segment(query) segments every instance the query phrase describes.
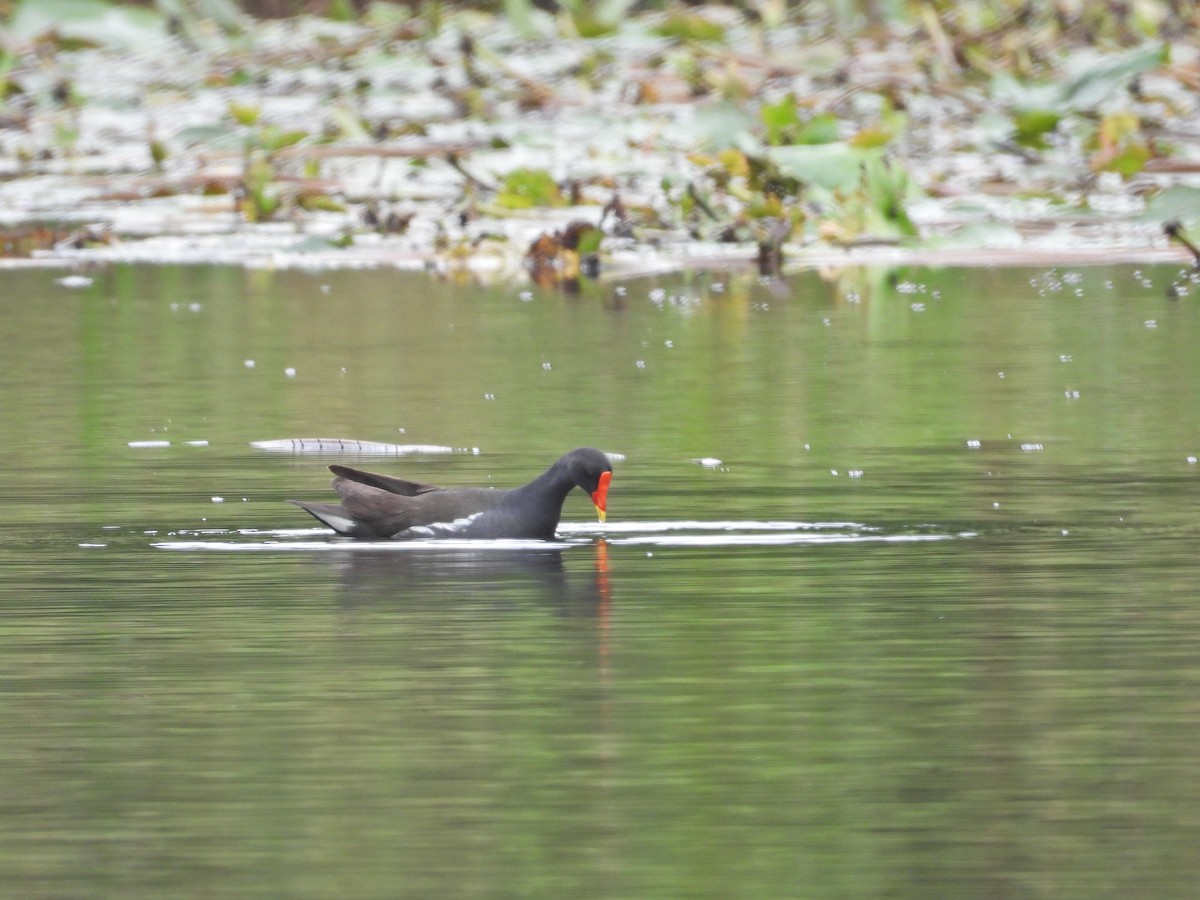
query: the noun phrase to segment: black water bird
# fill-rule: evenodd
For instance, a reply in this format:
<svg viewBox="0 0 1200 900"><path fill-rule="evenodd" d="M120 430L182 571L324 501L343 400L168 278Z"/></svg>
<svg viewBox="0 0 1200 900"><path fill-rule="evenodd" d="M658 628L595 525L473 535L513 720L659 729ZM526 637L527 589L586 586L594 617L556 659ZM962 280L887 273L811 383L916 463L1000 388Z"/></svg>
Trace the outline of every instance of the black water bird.
<svg viewBox="0 0 1200 900"><path fill-rule="evenodd" d="M341 504L289 500L337 532L355 538L379 540L433 539L437 538L553 540L567 494L577 486L590 495L601 522L605 519L607 494L613 471L608 458L601 450L580 447L563 456L538 477L524 486L508 490L484 488L445 488L336 465L328 466L335 476L331 485L341 498Z"/></svg>

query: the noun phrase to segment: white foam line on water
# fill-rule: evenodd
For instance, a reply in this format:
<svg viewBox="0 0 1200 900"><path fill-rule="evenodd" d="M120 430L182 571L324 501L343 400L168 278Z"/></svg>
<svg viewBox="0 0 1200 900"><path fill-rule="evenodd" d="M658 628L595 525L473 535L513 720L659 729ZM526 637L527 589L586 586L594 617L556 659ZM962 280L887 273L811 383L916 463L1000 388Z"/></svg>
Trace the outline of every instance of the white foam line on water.
<svg viewBox="0 0 1200 900"><path fill-rule="evenodd" d="M251 543L231 541L173 541L152 543L154 548L175 551L221 551L232 552L255 551L323 551L346 552L378 551L397 552L431 551L494 551L561 550L584 544L526 540L455 540L439 539L423 541L416 540L402 541L268 541Z"/></svg>
<svg viewBox="0 0 1200 900"><path fill-rule="evenodd" d="M192 538L153 543L155 548L178 551L322 551L345 552L375 551L404 552L423 551L558 550L591 545L598 537L613 545L673 547L766 546L871 543L916 543L977 537L978 531L885 534L881 529L857 523L821 523L755 520L751 521L662 521L609 523L563 523L559 530L562 541L452 539L359 541L336 538L325 528L253 529L192 529L176 531L173 536ZM245 537L251 540L202 540L208 536ZM260 535L268 540L252 540Z"/></svg>
<svg viewBox="0 0 1200 900"><path fill-rule="evenodd" d="M951 540L957 538L974 536L970 533L954 534L890 535L878 534L792 534L678 535L619 538L609 541L614 545L650 545L662 547L677 546L763 546L817 544L865 543L909 543Z"/></svg>
<svg viewBox="0 0 1200 900"><path fill-rule="evenodd" d="M706 521L670 520L666 521L629 521L604 523L572 522L561 522L557 531L562 533L614 534L627 533L653 533L669 531L720 531L733 532L756 531L786 531L790 532L835 529L849 529L874 532L877 528L854 522L819 522L754 520L742 521Z"/></svg>

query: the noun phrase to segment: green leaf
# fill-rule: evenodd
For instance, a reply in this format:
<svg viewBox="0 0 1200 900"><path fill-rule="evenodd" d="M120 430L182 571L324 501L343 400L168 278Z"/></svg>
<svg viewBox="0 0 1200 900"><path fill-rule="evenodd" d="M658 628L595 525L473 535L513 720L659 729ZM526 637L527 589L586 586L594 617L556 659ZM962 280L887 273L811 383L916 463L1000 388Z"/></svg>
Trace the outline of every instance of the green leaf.
<svg viewBox="0 0 1200 900"><path fill-rule="evenodd" d="M228 112L239 124L247 126L255 124L258 120L260 115L260 111L259 107L234 102L230 102L228 106Z"/></svg>
<svg viewBox="0 0 1200 900"><path fill-rule="evenodd" d="M332 123L338 130L342 139L356 141L364 141L370 139L370 133L360 116L352 110L342 106L337 106L329 111L329 117Z"/></svg>
<svg viewBox="0 0 1200 900"><path fill-rule="evenodd" d="M698 15L682 13L673 13L651 30L653 34L664 37L687 41L720 41L724 39L726 31L722 25Z"/></svg>
<svg viewBox="0 0 1200 900"><path fill-rule="evenodd" d="M850 140L850 145L856 149L867 150L882 148L892 141L895 136L894 132L878 126L867 126L856 133Z"/></svg>
<svg viewBox="0 0 1200 900"><path fill-rule="evenodd" d="M888 229L905 236L914 236L918 233L905 210L905 203L909 190L909 181L907 173L902 167L888 163L881 156L874 156L866 160L864 167L864 176L867 199L881 222L889 225Z"/></svg>
<svg viewBox="0 0 1200 900"><path fill-rule="evenodd" d="M700 149L721 150L736 146L757 125L757 119L740 105L729 101L719 101L697 109L691 119L670 130L671 136L679 143L687 146L689 150Z"/></svg>
<svg viewBox="0 0 1200 900"><path fill-rule="evenodd" d="M183 129L175 135L175 140L187 147L204 146L211 149L228 150L244 147L244 136L240 130L227 122L223 124L191 126Z"/></svg>
<svg viewBox="0 0 1200 900"><path fill-rule="evenodd" d="M1013 122L1016 142L1024 146L1042 149L1047 145L1046 136L1056 129L1062 117L1060 113L1047 109L1028 109L1016 111L1013 116Z"/></svg>
<svg viewBox="0 0 1200 900"><path fill-rule="evenodd" d="M40 37L53 33L71 41L103 46L144 50L149 45L166 39L166 30L161 16L151 9L107 3L102 0L24 0L15 9L8 23L8 31L21 42L31 42Z"/></svg>
<svg viewBox="0 0 1200 900"><path fill-rule="evenodd" d="M156 169L161 169L164 162L169 154L166 147L160 140L154 139L149 140L149 149L150 155Z"/></svg>
<svg viewBox="0 0 1200 900"><path fill-rule="evenodd" d="M1126 87L1137 75L1157 69L1169 62L1169 51L1166 44L1151 44L1119 54L1102 57L1083 68L1067 80L1060 88L1060 101L1070 109L1093 109L1115 92Z"/></svg>
<svg viewBox="0 0 1200 900"><path fill-rule="evenodd" d="M1010 224L993 221L980 221L963 226L942 237L932 237L923 242L925 247L941 249L963 248L975 250L980 248L999 249L1013 249L1023 246L1024 241L1019 230Z"/></svg>
<svg viewBox="0 0 1200 900"><path fill-rule="evenodd" d="M537 33L533 21L533 5L531 0L504 0L503 6L505 15L513 29L523 38L533 38Z"/></svg>
<svg viewBox="0 0 1200 900"><path fill-rule="evenodd" d="M589 10L576 13L572 17L572 24L577 34L581 37L587 39L594 39L609 36L616 32L618 25L614 23L605 21L595 16Z"/></svg>
<svg viewBox="0 0 1200 900"><path fill-rule="evenodd" d="M544 169L521 168L513 171L505 177L501 190L496 199L497 204L508 209L525 209L537 206L556 206L562 204L561 192L552 176Z"/></svg>
<svg viewBox="0 0 1200 900"><path fill-rule="evenodd" d="M862 165L869 152L853 148L842 142L818 145L802 145L767 148L765 152L768 159L775 164L783 174L832 190L849 190L858 185Z"/></svg>
<svg viewBox="0 0 1200 900"><path fill-rule="evenodd" d="M840 124L836 114L825 112L816 115L803 124L796 136L795 143L809 145L836 143L840 137Z"/></svg>
<svg viewBox="0 0 1200 900"><path fill-rule="evenodd" d="M1180 220L1184 222L1200 223L1200 187L1184 186L1174 186L1166 189L1149 199L1141 219L1146 221L1165 222L1172 220Z"/></svg>
<svg viewBox="0 0 1200 900"><path fill-rule="evenodd" d="M344 204L325 194L306 194L300 196L297 200L298 205L305 211L345 212L347 208Z"/></svg>
<svg viewBox="0 0 1200 900"><path fill-rule="evenodd" d="M259 137L259 145L268 152L274 152L289 146L295 145L309 137L306 131L284 131L275 126L265 126L261 131Z"/></svg>
<svg viewBox="0 0 1200 900"><path fill-rule="evenodd" d="M791 142L788 138L788 132L800 125L800 119L797 111L795 98L792 93L788 93L775 104L765 104L761 107L760 115L767 132L768 142L773 145Z"/></svg>
<svg viewBox="0 0 1200 900"><path fill-rule="evenodd" d="M600 229L594 228L590 228L580 233L576 251L581 256L595 253L599 250L603 237L603 233Z"/></svg>
<svg viewBox="0 0 1200 900"><path fill-rule="evenodd" d="M1100 168L1104 171L1116 172L1126 178L1131 177L1141 172L1147 162L1152 156L1150 149L1143 144L1135 143L1123 148L1114 155L1104 161Z"/></svg>
<svg viewBox="0 0 1200 900"><path fill-rule="evenodd" d="M347 22L354 21L357 14L352 4L346 0L329 0L325 10L326 17L334 21Z"/></svg>

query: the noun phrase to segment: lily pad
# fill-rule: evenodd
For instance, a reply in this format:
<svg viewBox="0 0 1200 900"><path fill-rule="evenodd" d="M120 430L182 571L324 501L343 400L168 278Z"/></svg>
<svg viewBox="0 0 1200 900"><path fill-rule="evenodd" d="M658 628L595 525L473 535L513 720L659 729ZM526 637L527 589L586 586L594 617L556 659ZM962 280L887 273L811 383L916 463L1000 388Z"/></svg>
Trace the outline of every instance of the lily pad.
<svg viewBox="0 0 1200 900"><path fill-rule="evenodd" d="M693 148L721 150L740 145L745 137L758 125L757 120L743 106L727 101L723 101L697 109L690 120L670 130L671 136L680 144Z"/></svg>
<svg viewBox="0 0 1200 900"><path fill-rule="evenodd" d="M765 151L768 158L785 174L803 181L831 190L844 190L854 188L859 182L862 165L869 156L869 152L852 147L843 142L815 145L801 145L769 148Z"/></svg>
<svg viewBox="0 0 1200 900"><path fill-rule="evenodd" d="M167 36L162 17L150 9L106 3L101 0L25 0L16 7L8 24L8 31L19 40L29 42L51 35L101 46L143 50L148 42L159 42Z"/></svg>
<svg viewBox="0 0 1200 900"><path fill-rule="evenodd" d="M1093 109L1115 92L1128 86L1136 76L1160 68L1170 60L1167 45L1154 43L1119 54L1099 58L1076 72L1060 89L1060 102L1067 108L1078 110Z"/></svg>
<svg viewBox="0 0 1200 900"><path fill-rule="evenodd" d="M1200 223L1200 188L1188 186L1177 186L1166 189L1150 199L1141 218L1146 221L1162 222L1177 220L1192 224Z"/></svg>

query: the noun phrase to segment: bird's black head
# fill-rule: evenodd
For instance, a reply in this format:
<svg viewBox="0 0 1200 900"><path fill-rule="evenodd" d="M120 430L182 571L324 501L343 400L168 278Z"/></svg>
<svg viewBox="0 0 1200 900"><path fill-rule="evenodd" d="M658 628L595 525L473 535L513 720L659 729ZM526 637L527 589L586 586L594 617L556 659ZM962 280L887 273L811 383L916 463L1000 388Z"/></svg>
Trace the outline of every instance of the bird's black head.
<svg viewBox="0 0 1200 900"><path fill-rule="evenodd" d="M606 453L594 448L579 448L568 453L566 459L569 473L574 483L591 496L600 520L605 521L607 493L612 476L612 467Z"/></svg>

